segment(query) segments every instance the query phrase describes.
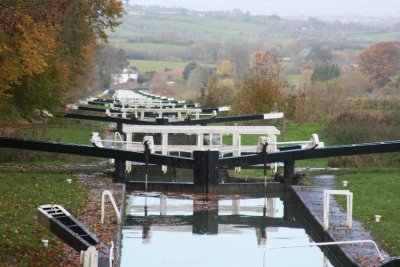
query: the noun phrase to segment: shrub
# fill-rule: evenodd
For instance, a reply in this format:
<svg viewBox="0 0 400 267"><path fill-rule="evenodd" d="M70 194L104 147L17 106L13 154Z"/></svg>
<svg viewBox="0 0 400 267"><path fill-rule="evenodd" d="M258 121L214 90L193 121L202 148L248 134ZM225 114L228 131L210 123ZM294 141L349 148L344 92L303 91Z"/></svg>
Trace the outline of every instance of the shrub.
<svg viewBox="0 0 400 267"><path fill-rule="evenodd" d="M398 111L385 112L369 111L351 111L349 112L343 112L334 118L327 121L324 126L324 134L326 137L328 142L334 144L346 144L370 142L389 140L396 140L400 139L400 125L398 122ZM386 154L375 154L359 156L343 157L338 157L330 160L329 164L334 167L348 167L352 166L356 167L376 165L381 166L400 166L400 153L388 153Z"/></svg>

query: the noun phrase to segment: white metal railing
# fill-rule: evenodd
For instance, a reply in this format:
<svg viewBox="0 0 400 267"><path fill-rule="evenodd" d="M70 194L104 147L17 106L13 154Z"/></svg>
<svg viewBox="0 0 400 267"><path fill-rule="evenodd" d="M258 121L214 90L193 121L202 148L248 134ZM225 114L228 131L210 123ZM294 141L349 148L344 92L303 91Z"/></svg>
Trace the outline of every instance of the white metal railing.
<svg viewBox="0 0 400 267"><path fill-rule="evenodd" d="M116 132L114 136L114 140L102 139L101 138L98 132L92 132L92 136L91 141L95 146L100 147L104 147L104 141L105 143L118 144L125 144L142 145L142 142L134 142L124 141L120 133Z"/></svg>
<svg viewBox="0 0 400 267"><path fill-rule="evenodd" d="M288 141L284 142L277 142L274 144L279 145L294 144L305 144L309 142L310 141Z"/></svg>
<svg viewBox="0 0 400 267"><path fill-rule="evenodd" d="M112 195L112 193L108 190L104 190L102 194L101 209L101 221L102 225L104 223L105 211L105 197L106 195L110 197L109 198L112 204L114 209L117 216L117 219L118 223L121 223L121 214Z"/></svg>
<svg viewBox="0 0 400 267"><path fill-rule="evenodd" d="M243 145L238 146L236 145L230 145L211 143L212 144L191 145L168 145L168 149L162 145L154 145L154 151L161 152L164 154L168 155L175 152L179 154L184 153L193 153L194 150L199 149L218 149L220 153L220 157L224 157L227 153L244 152L252 152L256 153L260 147L260 144L251 146ZM103 144L105 142L113 144L119 144L126 145L124 148L133 151L143 151L143 143L141 142L124 141L120 133L116 132L113 140L102 140L99 135L100 134L94 132L92 138L92 143L99 147L104 147ZM268 143L267 153L274 152L277 150L276 145L289 144L297 144L301 145L305 147L311 141L292 141L288 142L278 142ZM323 141L318 144L323 147Z"/></svg>
<svg viewBox="0 0 400 267"><path fill-rule="evenodd" d="M114 141L117 141L118 138L120 142L121 140L121 142L124 141L122 136L119 132L115 132L114 137Z"/></svg>
<svg viewBox="0 0 400 267"><path fill-rule="evenodd" d="M118 117L118 115L122 115L122 118L126 118L127 112L126 114L126 110L122 109L121 112L110 112L109 108L108 110L107 108L105 114L107 115L105 116L112 117Z"/></svg>
<svg viewBox="0 0 400 267"><path fill-rule="evenodd" d="M114 263L114 244L112 240L111 242L111 246L109 252L109 267L113 267Z"/></svg>
<svg viewBox="0 0 400 267"><path fill-rule="evenodd" d="M134 142L124 141L112 140L108 140L104 139L100 141L103 142L109 143L122 144L133 144L142 145L142 142Z"/></svg>
<svg viewBox="0 0 400 267"><path fill-rule="evenodd" d="M329 227L329 211L330 195L345 195L347 200L347 224L350 229L352 228L352 215L353 197L353 193L348 190L324 190L324 201L323 226L325 231L327 231Z"/></svg>
<svg viewBox="0 0 400 267"><path fill-rule="evenodd" d="M267 247L265 251L264 250L263 262L263 266L265 267L266 266L267 252L268 250L277 249L293 248L306 247L323 246L336 245L353 244L368 243L372 243L374 246L381 261L384 261L384 258L381 253L376 243L372 240L351 240L349 241L344 241L324 242L316 243L296 244L283 246L279 246Z"/></svg>

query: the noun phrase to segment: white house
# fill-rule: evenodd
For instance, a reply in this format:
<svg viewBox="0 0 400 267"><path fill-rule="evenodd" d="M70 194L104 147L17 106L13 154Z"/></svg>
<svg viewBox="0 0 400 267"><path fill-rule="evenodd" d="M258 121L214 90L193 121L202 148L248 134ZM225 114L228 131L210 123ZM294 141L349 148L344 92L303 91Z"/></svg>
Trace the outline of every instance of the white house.
<svg viewBox="0 0 400 267"><path fill-rule="evenodd" d="M118 73L112 74L113 83L124 83L130 80L134 80L137 81L138 77L138 72L137 68L133 67L123 68L122 72Z"/></svg>

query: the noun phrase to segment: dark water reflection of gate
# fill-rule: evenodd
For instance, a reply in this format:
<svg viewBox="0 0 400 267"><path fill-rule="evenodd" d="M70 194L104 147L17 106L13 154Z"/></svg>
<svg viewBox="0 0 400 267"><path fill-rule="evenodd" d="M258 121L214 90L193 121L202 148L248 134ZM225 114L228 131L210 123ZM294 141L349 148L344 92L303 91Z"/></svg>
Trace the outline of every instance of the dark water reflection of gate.
<svg viewBox="0 0 400 267"><path fill-rule="evenodd" d="M271 250L267 252L264 263L264 253L267 247L294 244L302 244L312 242L300 223L293 215L290 205L290 201L284 199L259 197L255 198L244 196L218 196L151 193L135 192L129 196L127 208L127 218L124 224L121 267L134 266L156 267L161 266L181 267L214 266L222 267L263 266L308 266L332 266L319 248L315 247Z"/></svg>

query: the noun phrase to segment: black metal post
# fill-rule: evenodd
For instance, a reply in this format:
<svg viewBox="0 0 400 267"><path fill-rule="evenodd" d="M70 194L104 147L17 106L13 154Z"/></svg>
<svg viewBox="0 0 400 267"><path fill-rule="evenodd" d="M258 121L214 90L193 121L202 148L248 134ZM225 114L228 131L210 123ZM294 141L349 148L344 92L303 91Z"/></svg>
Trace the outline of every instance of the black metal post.
<svg viewBox="0 0 400 267"><path fill-rule="evenodd" d="M117 132L120 132L118 133L123 134L123 123L119 121L117 123Z"/></svg>
<svg viewBox="0 0 400 267"><path fill-rule="evenodd" d="M285 220L294 221L293 207L292 206L290 199L284 199L283 202L284 211L283 218Z"/></svg>
<svg viewBox="0 0 400 267"><path fill-rule="evenodd" d="M114 181L112 182L117 183L125 183L126 174L125 167L126 161L124 160L119 159L115 159L115 166Z"/></svg>
<svg viewBox="0 0 400 267"><path fill-rule="evenodd" d="M118 121L117 124L117 131L122 137L125 142L126 139L126 133L123 132L123 123L122 121Z"/></svg>
<svg viewBox="0 0 400 267"><path fill-rule="evenodd" d="M209 151L193 151L194 166L193 170L194 178L194 186L201 186L203 193L208 193L210 188L210 187L218 185L218 181L219 175L218 169L219 151L213 151L207 150Z"/></svg>
<svg viewBox="0 0 400 267"><path fill-rule="evenodd" d="M268 143L267 141L264 145L263 143L262 152L263 156L264 172L264 176L268 175L267 174L267 164L266 159L267 149Z"/></svg>
<svg viewBox="0 0 400 267"><path fill-rule="evenodd" d="M164 118L156 118L156 124L159 125L168 125L169 123L169 119L166 117L162 117Z"/></svg>
<svg viewBox="0 0 400 267"><path fill-rule="evenodd" d="M218 234L218 199L212 200L208 200L210 199L205 200L201 199L202 200L193 200L193 224L192 231L194 234L198 234L202 235L205 234L209 235ZM211 208L204 209L204 202L207 201L207 206Z"/></svg>
<svg viewBox="0 0 400 267"><path fill-rule="evenodd" d="M284 179L285 183L291 183L292 181L295 177L295 173L294 169L295 165L295 161L293 160L289 161L285 161L284 164Z"/></svg>
<svg viewBox="0 0 400 267"><path fill-rule="evenodd" d="M145 191L147 191L148 175L148 164L150 151L149 149L149 145L148 141L144 141L144 152L145 160L144 158L145 164Z"/></svg>

